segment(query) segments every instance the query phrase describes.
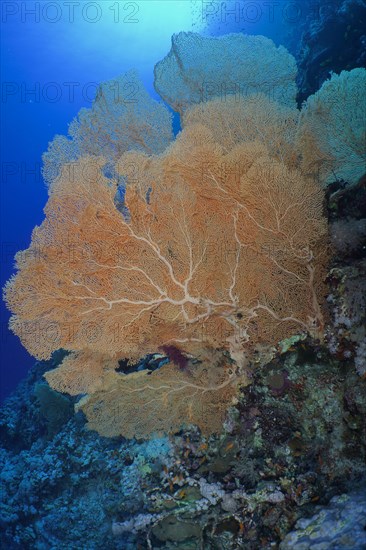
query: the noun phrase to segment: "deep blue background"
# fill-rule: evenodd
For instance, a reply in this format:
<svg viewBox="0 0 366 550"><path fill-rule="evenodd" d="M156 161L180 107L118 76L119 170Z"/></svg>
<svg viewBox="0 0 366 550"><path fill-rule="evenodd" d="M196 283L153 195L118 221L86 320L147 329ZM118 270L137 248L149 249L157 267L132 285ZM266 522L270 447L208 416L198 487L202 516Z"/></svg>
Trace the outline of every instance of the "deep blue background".
<svg viewBox="0 0 366 550"><path fill-rule="evenodd" d="M64 2L28 2L2 1L2 29L1 78L2 82L1 177L1 287L13 272L13 258L16 251L28 247L33 226L42 222L47 193L40 172L42 154L56 133L65 134L69 123L81 107L89 106L95 92L95 84L112 78L135 66L149 91L156 97L152 84L154 64L169 51L171 34L184 30L200 31L209 34L221 34L233 31L267 35L278 43L294 44L294 32L305 20L304 2L297 3L298 8L287 8L285 14L279 7L271 14L268 9L268 2L257 1L258 10L254 7L240 14L230 11L223 13L219 10L213 13L209 3L186 0L174 0L123 2L105 0L97 2L75 1L74 14ZM9 313L1 303L1 332L2 358L0 376L1 399L13 389L34 361L27 353L18 340L7 328ZM68 83L76 83L73 98ZM227 8L235 8L236 2L227 2Z"/></svg>

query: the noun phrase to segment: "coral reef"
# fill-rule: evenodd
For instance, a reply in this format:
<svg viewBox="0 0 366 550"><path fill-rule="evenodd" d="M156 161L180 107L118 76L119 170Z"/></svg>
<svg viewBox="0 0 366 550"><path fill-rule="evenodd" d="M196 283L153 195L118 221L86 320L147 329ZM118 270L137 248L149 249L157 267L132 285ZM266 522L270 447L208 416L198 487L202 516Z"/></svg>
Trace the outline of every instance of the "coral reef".
<svg viewBox="0 0 366 550"><path fill-rule="evenodd" d="M351 188L342 182L337 181L328 189L328 208L333 245L335 253L328 278L330 292L327 298L331 314L331 323L328 329L328 345L332 354L340 360L354 360L356 369L360 376L366 376L366 351L365 347L366 335L366 235L363 229L366 222L365 214L366 210L366 180L364 176L357 185Z"/></svg>
<svg viewBox="0 0 366 550"><path fill-rule="evenodd" d="M230 410L221 435L205 437L193 426L173 437L144 442L119 438L104 438L87 429L81 412L72 417L51 436L47 429L47 420L42 424L42 408L34 394L44 372L55 367L62 358L55 357L52 362L36 364L25 381L0 412L0 422L3 446L1 450L1 542L5 548L83 547L93 549L102 547L120 550L160 548L204 548L215 550L241 548L252 550L273 548L291 532L296 521L303 519L296 527L304 526L331 498L360 484L365 474L366 438L364 419L366 413L365 382L357 376L352 362L332 360L323 347L314 347L309 340L300 340L256 373L254 383L242 389L237 402ZM335 542L342 539L347 527L337 534L334 528L329 534ZM360 529L359 516L354 515L353 532Z"/></svg>
<svg viewBox="0 0 366 550"><path fill-rule="evenodd" d="M54 547L61 548L71 548L80 547L94 549L103 547L125 549L124 543L118 544L112 532L112 522L117 513L119 517L130 516L144 507L145 495L145 477L151 484L158 483L163 466L170 467L170 443L164 439L156 439L148 443L127 442L123 440L100 438L96 433L85 429L85 422L80 415L74 415L62 426L58 425L58 433L50 433L48 429L48 414L52 414L52 410L45 411L37 396L43 373L56 365L62 358L55 356L53 360L46 363L37 363L30 372L27 379L7 401L0 411L0 425L2 446L0 452L0 480L2 488L0 498L0 540L3 548L20 549L29 548L42 549ZM55 402L53 415L58 411Z"/></svg>
<svg viewBox="0 0 366 550"><path fill-rule="evenodd" d="M364 520L366 513L366 488L364 485L352 494L338 496L332 498L328 506L322 508L311 518L299 520L296 525L296 530L287 535L285 539L280 546L280 550L300 550L305 548L321 550L326 550L330 548L361 550L366 547L366 535L365 531Z"/></svg>

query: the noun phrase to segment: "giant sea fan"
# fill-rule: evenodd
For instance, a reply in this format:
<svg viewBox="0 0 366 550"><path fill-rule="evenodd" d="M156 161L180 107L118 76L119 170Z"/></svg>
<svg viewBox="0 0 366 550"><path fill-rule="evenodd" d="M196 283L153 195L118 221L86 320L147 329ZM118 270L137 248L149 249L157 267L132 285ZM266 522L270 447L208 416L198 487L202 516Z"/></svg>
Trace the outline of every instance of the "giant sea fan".
<svg viewBox="0 0 366 550"><path fill-rule="evenodd" d="M86 414L92 427L104 435L148 436L154 432L177 431L184 421L197 423L205 433L219 430L227 405L232 401L237 384L248 383L248 366L255 350L269 348L282 339L303 331L319 338L323 329L323 283L327 259L327 226L322 210L322 182L303 171L307 139L301 139L299 111L293 106L274 101L263 92L244 97L210 98L209 102L197 105L197 94L190 103L188 90L195 68L191 54L188 79L183 71L176 85L184 81L185 97L183 130L169 146L170 119L160 104L153 105L147 135L138 109L118 109L119 131L101 133L98 141L93 141L94 129L98 127L98 113L113 112L100 93L95 104L103 98L103 109L90 112L93 124L78 125L78 150L70 160L61 150L63 163L57 161L58 148L51 146L52 155L46 156L47 174L53 174L45 222L34 230L29 250L17 255L18 274L7 284L5 296L12 313L11 326L28 350L38 358L48 358L59 347L71 352L59 367L45 375L53 388L74 394L86 394L78 405ZM170 363L157 370L125 374L116 371L119 359L127 357L136 362L143 356L173 346L189 360L187 369ZM116 207L115 195L124 182L124 210ZM191 34L179 37L180 48L194 44ZM154 152L145 143L158 133L161 137ZM294 84L282 67L277 75L286 74L283 85L292 90ZM245 38L223 38L225 42L245 44ZM266 39L262 53L267 49L273 57L274 45ZM112 141L120 134L125 137L120 149ZM205 69L201 64L196 70L201 79ZM159 90L163 87L161 68L159 64ZM80 144L89 144L95 149L84 151ZM197 38L201 48L209 39ZM281 49L278 63L287 57ZM307 137L311 131L311 123L306 126ZM107 175L105 165L114 167ZM143 106L150 105L143 94ZM161 134L165 119L167 132Z"/></svg>

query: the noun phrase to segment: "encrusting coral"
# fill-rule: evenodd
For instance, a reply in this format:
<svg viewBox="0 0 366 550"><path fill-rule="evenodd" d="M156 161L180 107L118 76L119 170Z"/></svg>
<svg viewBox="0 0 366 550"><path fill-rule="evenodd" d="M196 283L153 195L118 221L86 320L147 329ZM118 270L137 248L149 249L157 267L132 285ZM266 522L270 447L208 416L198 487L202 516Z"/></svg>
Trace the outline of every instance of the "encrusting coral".
<svg viewBox="0 0 366 550"><path fill-rule="evenodd" d="M245 98L212 99L201 106L188 92L188 84L196 73L192 55L188 67L180 67L185 89L183 130L164 151L160 143L154 155L144 144L145 129L139 117L134 128L134 111L128 111L126 143L118 150L107 138L93 150L83 149L60 169L56 157L46 156L47 174L58 174L51 182L45 222L34 230L29 250L17 254L18 273L8 284L4 295L13 315L10 326L30 352L39 358L47 358L60 347L71 352L57 369L46 375L51 387L74 394L87 393L78 405L86 414L91 427L103 435L148 436L152 433L177 431L184 422L195 422L204 432L219 431L227 405L233 400L236 385L248 383L248 363L256 350L270 348L283 339L302 331L321 337L324 323L322 308L327 257L327 226L322 209L323 195L322 182L301 171L304 154L298 141L299 112L286 101L277 103L261 93ZM184 369L170 363L153 372L148 370L127 374L116 372L118 361L126 356L137 363L140 357L174 345L189 361ZM78 142L92 144L95 126L79 125ZM181 47L210 39L183 34L172 41ZM157 86L166 100L170 95L164 91L163 64L156 67ZM116 195L123 187L123 211L116 207ZM239 39L231 34L222 41L236 45ZM203 78L204 65L197 68L198 80ZM287 72L282 85L292 87ZM241 37L239 43L251 42L254 37ZM272 51L274 46L268 39L262 42ZM218 58L216 66L226 74Z"/></svg>

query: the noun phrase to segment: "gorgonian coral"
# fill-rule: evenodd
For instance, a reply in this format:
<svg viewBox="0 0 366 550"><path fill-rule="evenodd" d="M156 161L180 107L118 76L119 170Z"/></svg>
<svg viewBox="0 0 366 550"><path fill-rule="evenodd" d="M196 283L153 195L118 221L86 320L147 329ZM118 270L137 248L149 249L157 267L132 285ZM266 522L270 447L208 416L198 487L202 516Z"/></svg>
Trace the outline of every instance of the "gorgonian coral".
<svg viewBox="0 0 366 550"><path fill-rule="evenodd" d="M164 105L153 100L147 92L135 71L130 71L115 79L101 84L94 102L90 109L82 108L69 126L68 136L57 135L49 145L48 151L43 155L43 176L48 186L59 176L61 168L65 163L73 161L85 155L101 155L112 164L122 153L131 149L140 150L150 154L162 152L173 138L171 115Z"/></svg>
<svg viewBox="0 0 366 550"><path fill-rule="evenodd" d="M180 45L174 56L181 59L185 41L189 50L197 43L202 50L195 59L192 50L180 65L176 85L179 111L184 112L182 132L170 144L170 118L162 105L150 103L143 93L140 105L129 108L111 106L103 84L92 109L79 115L72 132L75 148L70 159L70 140L56 138L45 158L45 169L51 182L44 224L35 228L29 250L17 255L18 274L6 286L5 298L13 314L10 326L34 356L47 359L58 347L71 351L60 366L45 376L53 388L75 394L87 394L79 403L93 428L105 435L147 436L153 432L177 431L184 421L197 423L205 433L219 430L226 407L234 396L237 383L247 383L247 366L255 350L273 347L278 341L300 331L320 337L323 327L323 284L326 262L327 225L322 212L322 183L302 171L303 151L298 148L299 113L290 100L275 101L262 92L244 97L213 98L198 105L197 86L213 74L212 61L205 66L202 52L211 39L182 34L172 42ZM125 374L116 371L119 359L126 356L135 361L160 349L177 350L174 357L186 357L191 363L183 369L173 361L152 372L148 370ZM271 66L279 81L281 97L292 98L295 73L292 66L285 71L283 62L290 57L282 48L277 52L270 40L257 38L263 60L256 70L260 72L266 64L278 61L278 70ZM174 83L168 75L177 71L173 56L156 67L157 87L169 102ZM226 46L233 44L231 56L241 55L254 38L232 35L216 40ZM217 74L227 75L227 52L215 58ZM244 58L240 57L241 68L246 71Z"/></svg>
<svg viewBox="0 0 366 550"><path fill-rule="evenodd" d="M167 56L155 66L155 87L160 96L176 111L182 114L191 105L208 101L216 97L224 99L231 95L247 97L262 93L283 105L294 108L297 90L295 82L297 71L295 59L283 46L276 47L272 40L263 36L232 34L219 37L204 37L194 33L180 33L172 36L172 47Z"/></svg>
<svg viewBox="0 0 366 550"><path fill-rule="evenodd" d="M358 68L351 71L342 71L340 75L332 74L330 79L325 82L318 92L308 98L302 109L298 135L300 149L303 155L303 170L317 174L324 183L330 183L336 179L342 179L351 184L356 184L361 177L366 174L366 107L364 98L366 86L366 69Z"/></svg>

